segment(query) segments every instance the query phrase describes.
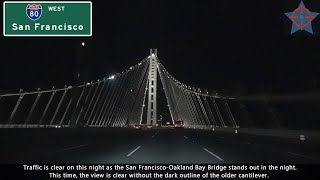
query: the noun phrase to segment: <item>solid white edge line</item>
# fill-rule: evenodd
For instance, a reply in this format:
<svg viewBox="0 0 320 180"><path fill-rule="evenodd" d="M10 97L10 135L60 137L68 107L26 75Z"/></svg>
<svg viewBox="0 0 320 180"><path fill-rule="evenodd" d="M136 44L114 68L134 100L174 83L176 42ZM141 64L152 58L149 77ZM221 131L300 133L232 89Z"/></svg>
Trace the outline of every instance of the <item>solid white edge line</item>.
<svg viewBox="0 0 320 180"><path fill-rule="evenodd" d="M312 157L299 154L291 152L288 152L289 154L302 157L305 158L314 159Z"/></svg>
<svg viewBox="0 0 320 180"><path fill-rule="evenodd" d="M59 151L64 151L78 148L86 146L88 146L88 144L83 144L81 145L68 148L62 149Z"/></svg>
<svg viewBox="0 0 320 180"><path fill-rule="evenodd" d="M142 147L140 146L139 146L136 148L127 155L128 158L130 156L140 148Z"/></svg>
<svg viewBox="0 0 320 180"><path fill-rule="evenodd" d="M208 150L209 149L203 148L203 150L204 150L213 156L222 161L225 161L217 155Z"/></svg>

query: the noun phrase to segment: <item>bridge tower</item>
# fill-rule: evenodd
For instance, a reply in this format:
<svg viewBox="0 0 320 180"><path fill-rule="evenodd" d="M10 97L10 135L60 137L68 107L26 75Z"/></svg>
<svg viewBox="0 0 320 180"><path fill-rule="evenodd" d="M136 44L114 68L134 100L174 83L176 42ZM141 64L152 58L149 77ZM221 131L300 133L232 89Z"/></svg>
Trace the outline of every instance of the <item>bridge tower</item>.
<svg viewBox="0 0 320 180"><path fill-rule="evenodd" d="M148 101L147 120L147 125L149 125L156 126L157 122L157 49L150 49L150 56L148 57L150 62L149 71L148 93Z"/></svg>

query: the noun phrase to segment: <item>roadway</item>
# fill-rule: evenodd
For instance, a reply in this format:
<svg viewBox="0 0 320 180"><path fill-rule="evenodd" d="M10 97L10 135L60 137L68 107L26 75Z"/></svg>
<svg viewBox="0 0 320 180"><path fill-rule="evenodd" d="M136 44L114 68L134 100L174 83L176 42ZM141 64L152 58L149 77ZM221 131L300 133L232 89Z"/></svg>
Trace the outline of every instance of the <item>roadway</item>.
<svg viewBox="0 0 320 180"><path fill-rule="evenodd" d="M211 131L206 131L187 129L162 129L142 130L123 128L97 128L67 129L61 128L59 129L0 129L1 152L0 163L91 163L122 163L139 164L143 163L170 164L186 164L195 163L199 164L206 163L216 164L245 163L274 163L305 164L320 163L320 143L315 143L307 142L302 144L295 140L291 140L258 136Z"/></svg>

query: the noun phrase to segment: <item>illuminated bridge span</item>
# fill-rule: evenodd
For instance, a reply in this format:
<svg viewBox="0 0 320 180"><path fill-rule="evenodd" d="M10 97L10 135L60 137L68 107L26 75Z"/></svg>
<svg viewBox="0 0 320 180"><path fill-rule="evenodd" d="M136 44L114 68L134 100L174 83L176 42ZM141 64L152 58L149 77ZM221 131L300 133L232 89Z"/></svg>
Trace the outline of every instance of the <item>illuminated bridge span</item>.
<svg viewBox="0 0 320 180"><path fill-rule="evenodd" d="M254 164L265 163L319 163L319 133L299 130L267 129L252 128L250 121L245 121L246 107L247 102L243 97L233 98L210 93L187 85L180 82L170 75L158 58L156 49L152 49L149 56L127 70L93 82L86 82L80 85L66 86L60 89L56 88L31 92L21 91L17 93L0 95L0 139L2 147L0 153L7 155L1 157L1 163L14 163L21 162L33 164L44 163L74 163L81 164L85 163L112 164L125 163L142 164L146 163L169 164L189 164L250 163ZM254 118L255 122L259 121L265 124L277 125L275 118L266 114L275 114L264 101L251 101L253 109L260 106L257 110L265 119ZM161 122L162 116L166 113L165 124ZM266 109L267 113L263 113L262 109Z"/></svg>
<svg viewBox="0 0 320 180"><path fill-rule="evenodd" d="M73 87L68 85L60 89L40 90L33 92L26 92L21 89L19 93L5 94L0 95L0 121L1 127L52 127L56 126L73 127L80 127L84 126L97 127L118 127L131 126L142 124L157 126L157 74L159 73L161 83L163 88L173 124L178 121L183 121L185 127L197 128L212 127L237 127L237 122L229 106L229 101L235 101L235 99L230 97L224 97L202 91L198 88L191 87L180 82L170 75L158 58L156 49L151 49L149 56L127 70L117 74L92 82L87 82L81 85ZM147 122L142 122L144 108L147 108Z"/></svg>

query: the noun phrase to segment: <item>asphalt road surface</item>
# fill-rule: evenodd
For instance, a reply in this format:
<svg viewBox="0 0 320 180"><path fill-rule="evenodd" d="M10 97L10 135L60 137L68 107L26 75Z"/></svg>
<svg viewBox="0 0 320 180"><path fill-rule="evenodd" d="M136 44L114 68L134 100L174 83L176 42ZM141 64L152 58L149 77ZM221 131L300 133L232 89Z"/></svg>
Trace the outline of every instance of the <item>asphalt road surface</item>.
<svg viewBox="0 0 320 180"><path fill-rule="evenodd" d="M199 130L183 129L162 129L142 130L123 128L98 128L66 129L63 128L59 129L0 129L0 138L1 142L0 151L1 155L0 159L0 163L90 163L121 163L140 164L144 163L161 164L188 164L192 163L203 164L212 163L210 164L276 163L305 164L320 163L320 144L312 142L301 143L297 140L293 140L238 134Z"/></svg>

